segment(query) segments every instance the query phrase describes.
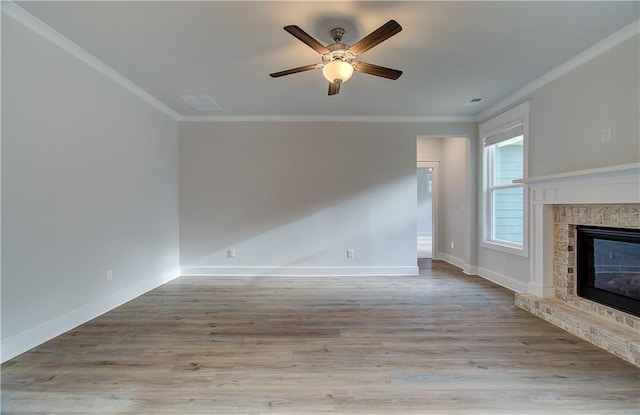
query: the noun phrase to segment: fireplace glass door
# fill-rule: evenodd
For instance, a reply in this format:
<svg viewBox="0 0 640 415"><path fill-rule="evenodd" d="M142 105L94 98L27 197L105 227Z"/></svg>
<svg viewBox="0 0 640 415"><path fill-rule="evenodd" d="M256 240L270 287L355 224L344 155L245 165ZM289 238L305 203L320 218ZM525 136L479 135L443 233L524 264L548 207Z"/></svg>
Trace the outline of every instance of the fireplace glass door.
<svg viewBox="0 0 640 415"><path fill-rule="evenodd" d="M640 230L630 229L577 226L577 295L591 300L635 315L640 317Z"/></svg>

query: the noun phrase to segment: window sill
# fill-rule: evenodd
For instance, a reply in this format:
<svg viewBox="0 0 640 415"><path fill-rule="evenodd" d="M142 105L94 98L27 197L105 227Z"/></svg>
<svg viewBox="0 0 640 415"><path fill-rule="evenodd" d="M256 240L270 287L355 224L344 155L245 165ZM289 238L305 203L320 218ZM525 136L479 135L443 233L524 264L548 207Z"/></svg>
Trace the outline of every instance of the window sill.
<svg viewBox="0 0 640 415"><path fill-rule="evenodd" d="M480 246L489 249L506 253L523 257L528 257L529 255L528 250L526 245L513 245L496 241L488 240L480 242Z"/></svg>

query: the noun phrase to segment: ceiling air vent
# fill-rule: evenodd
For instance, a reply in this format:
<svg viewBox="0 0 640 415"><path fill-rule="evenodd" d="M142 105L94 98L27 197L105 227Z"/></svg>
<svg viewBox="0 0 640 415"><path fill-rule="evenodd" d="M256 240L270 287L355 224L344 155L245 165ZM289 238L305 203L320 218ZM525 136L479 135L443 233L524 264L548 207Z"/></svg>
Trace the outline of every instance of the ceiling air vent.
<svg viewBox="0 0 640 415"><path fill-rule="evenodd" d="M463 105L466 106L471 106L479 104L482 100L483 102L483 98L473 98L468 101L468 102Z"/></svg>
<svg viewBox="0 0 640 415"><path fill-rule="evenodd" d="M197 111L206 112L218 111L222 109L210 96L204 95L184 95L180 97L188 104Z"/></svg>

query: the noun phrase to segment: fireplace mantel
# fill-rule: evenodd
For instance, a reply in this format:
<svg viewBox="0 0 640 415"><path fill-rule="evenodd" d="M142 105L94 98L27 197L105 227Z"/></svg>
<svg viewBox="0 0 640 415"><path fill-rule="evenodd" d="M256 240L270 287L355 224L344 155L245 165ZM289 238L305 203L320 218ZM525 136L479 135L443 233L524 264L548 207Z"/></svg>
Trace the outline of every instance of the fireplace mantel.
<svg viewBox="0 0 640 415"><path fill-rule="evenodd" d="M531 231L530 239L531 255L531 279L528 285L528 293L544 298L550 298L554 297L553 282L553 214L552 205L561 204L609 204L640 203L640 163L632 163L607 167L528 178L522 181L531 189L530 205L531 219L530 227Z"/></svg>
<svg viewBox="0 0 640 415"><path fill-rule="evenodd" d="M640 203L640 162L628 164L542 176L528 178L521 181L529 186L533 192L532 203L537 204L606 203Z"/></svg>

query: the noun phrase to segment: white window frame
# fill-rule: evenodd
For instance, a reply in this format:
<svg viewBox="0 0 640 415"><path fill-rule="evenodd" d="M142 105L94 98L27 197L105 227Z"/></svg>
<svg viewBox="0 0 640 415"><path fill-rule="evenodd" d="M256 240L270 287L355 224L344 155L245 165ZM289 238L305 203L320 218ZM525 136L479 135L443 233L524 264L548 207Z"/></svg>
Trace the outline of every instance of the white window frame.
<svg viewBox="0 0 640 415"><path fill-rule="evenodd" d="M494 137L504 131L522 123L523 147L523 179L528 178L529 128L529 117L530 103L527 101L479 125L479 144L482 157L482 170L481 235L480 245L486 248L520 256L528 257L529 221L529 190L527 185L522 182L523 194L523 244L518 244L492 239L492 222L493 218L491 197L488 183L492 183L493 161L490 156L490 152L486 149L484 143L487 138ZM520 181L515 181L517 185L511 187L520 187Z"/></svg>

